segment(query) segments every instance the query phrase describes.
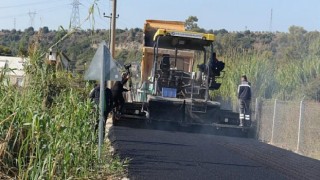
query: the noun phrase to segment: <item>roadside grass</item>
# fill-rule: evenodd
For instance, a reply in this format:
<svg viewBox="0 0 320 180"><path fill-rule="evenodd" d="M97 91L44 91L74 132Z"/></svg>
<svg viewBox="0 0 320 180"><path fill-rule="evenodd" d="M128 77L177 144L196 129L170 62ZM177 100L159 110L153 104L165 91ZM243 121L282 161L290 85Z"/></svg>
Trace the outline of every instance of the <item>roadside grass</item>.
<svg viewBox="0 0 320 180"><path fill-rule="evenodd" d="M91 87L88 83L83 87L78 84L83 81L80 76L73 76L69 73L57 70L54 66L45 64L40 51L36 50L30 52L29 61L25 64L26 78L23 88L8 85L8 79L5 73L8 69L1 70L0 83L0 170L4 177L19 179L96 179L100 175L102 179L115 178L124 174L126 162L107 153L98 160L97 153L97 135L94 131L94 124L97 116L92 107L92 102L86 97Z"/></svg>

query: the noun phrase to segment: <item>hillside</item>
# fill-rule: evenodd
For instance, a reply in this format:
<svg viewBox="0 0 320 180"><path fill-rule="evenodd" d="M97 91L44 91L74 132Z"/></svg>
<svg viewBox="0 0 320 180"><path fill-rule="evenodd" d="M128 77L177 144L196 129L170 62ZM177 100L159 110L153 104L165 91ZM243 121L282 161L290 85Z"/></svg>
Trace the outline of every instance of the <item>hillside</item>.
<svg viewBox="0 0 320 180"><path fill-rule="evenodd" d="M32 42L37 41L40 43L40 47L44 50L48 49L50 46L56 42L68 32L64 30L54 31L49 30L46 26L42 28L38 31L36 31L31 27L23 31L9 30L2 30L0 33L0 54L4 55L21 56L27 54L28 47ZM91 60L94 54L97 44L104 40L108 42L109 38L109 30L99 30L81 30L75 33L58 45L57 48L67 54L71 60L75 62L76 67L80 67L86 62ZM117 30L117 34L116 41L120 43L118 43L116 49L116 59L122 62L127 61L136 61L141 59L141 53L140 49L142 41L143 34L141 29L136 28L134 29Z"/></svg>
<svg viewBox="0 0 320 180"><path fill-rule="evenodd" d="M194 20L189 23L187 18L186 25L186 29L195 31L213 33L216 35L215 48L219 58L227 63L226 69L227 73L220 91L217 95L222 96L234 95L234 90L239 82L238 77L242 74L247 74L255 85L256 96L268 98L295 99L306 95L313 99L319 99L320 95L320 87L318 82L320 71L320 33L317 31L308 32L301 27L293 26L289 28L289 32L253 32L249 31L235 32L229 32L225 29L217 30L206 30L199 28ZM68 32L64 30L55 31L43 26L39 31L29 28L23 31L9 30L4 30L0 31L0 54L19 56L26 54L28 50L28 46L34 41L38 41L41 45L40 47L45 50ZM74 69L83 69L86 62L89 62L93 57L97 44L103 40L109 41L109 30L81 30L75 33L58 45L58 49L66 53L75 65ZM143 34L142 29L136 28L134 29L118 29L116 40L116 55L115 59L122 63L136 61L140 61L142 56L141 46L142 48Z"/></svg>

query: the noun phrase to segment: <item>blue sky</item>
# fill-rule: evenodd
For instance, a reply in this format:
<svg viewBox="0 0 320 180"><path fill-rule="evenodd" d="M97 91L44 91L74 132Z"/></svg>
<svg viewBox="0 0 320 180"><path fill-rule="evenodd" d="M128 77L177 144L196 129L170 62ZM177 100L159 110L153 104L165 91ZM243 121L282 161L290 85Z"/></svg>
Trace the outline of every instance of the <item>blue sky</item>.
<svg viewBox="0 0 320 180"><path fill-rule="evenodd" d="M273 12L272 31L287 31L291 25L301 26L308 30L320 30L320 0L222 0L164 0L160 1L152 0L118 0L118 13L120 16L117 23L118 28L128 28L143 27L145 19L179 20L183 21L190 15L197 16L199 20L198 26L208 29L226 29L230 31L241 31L246 29L256 31L268 31L270 27L271 8ZM34 20L34 24L35 30L43 26L47 26L51 29L57 29L60 25L67 29L69 26L72 8L71 4L73 0L0 0L0 29L14 29L14 20L15 18L16 29L25 29L30 26L30 18L28 12L36 12ZM99 0L98 2L101 15L100 17L96 10L94 29L105 29L109 28L109 19L101 17L103 12L110 15L111 9L111 4L110 0ZM80 0L80 18L82 22L88 14L88 9L93 0ZM85 21L82 26L83 29L91 28L91 21Z"/></svg>

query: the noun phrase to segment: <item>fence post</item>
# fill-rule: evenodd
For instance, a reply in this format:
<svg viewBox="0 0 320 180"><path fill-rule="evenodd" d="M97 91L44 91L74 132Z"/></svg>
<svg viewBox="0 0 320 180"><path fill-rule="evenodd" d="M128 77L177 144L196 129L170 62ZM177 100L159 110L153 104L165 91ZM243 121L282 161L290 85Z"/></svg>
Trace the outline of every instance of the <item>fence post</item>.
<svg viewBox="0 0 320 180"><path fill-rule="evenodd" d="M304 96L300 103L300 110L299 119L298 134L297 145L296 152L299 153L300 149L301 142L302 126L304 118L303 117L304 113L303 115L304 109L304 98L305 98Z"/></svg>
<svg viewBox="0 0 320 180"><path fill-rule="evenodd" d="M259 103L259 98L256 98L255 107L255 114L256 128L256 139L259 139L260 128L260 124L259 111L260 110L259 107L260 107L259 105L260 101Z"/></svg>
<svg viewBox="0 0 320 180"><path fill-rule="evenodd" d="M271 140L271 144L273 144L274 135L275 121L276 117L277 103L277 99L275 99L274 106L273 118L272 125Z"/></svg>

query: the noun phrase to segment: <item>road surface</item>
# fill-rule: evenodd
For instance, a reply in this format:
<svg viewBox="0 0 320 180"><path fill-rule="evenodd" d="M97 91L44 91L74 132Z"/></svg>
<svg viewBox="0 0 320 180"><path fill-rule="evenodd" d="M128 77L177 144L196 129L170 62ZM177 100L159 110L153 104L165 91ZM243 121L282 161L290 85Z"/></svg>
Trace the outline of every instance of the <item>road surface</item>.
<svg viewBox="0 0 320 180"><path fill-rule="evenodd" d="M142 123L134 125L124 121L122 125L110 127L109 138L113 145L117 154L122 158L126 158L130 159L128 170L128 178L133 180L148 179L164 179L168 180L172 179L176 180L197 179L268 179L276 180L287 179L320 179L320 161L298 155L294 153L266 144L257 141L253 139L219 136L209 133L211 129L197 129L195 132L187 128L177 130L175 127L166 126L161 128L157 125L152 127L141 125Z"/></svg>

